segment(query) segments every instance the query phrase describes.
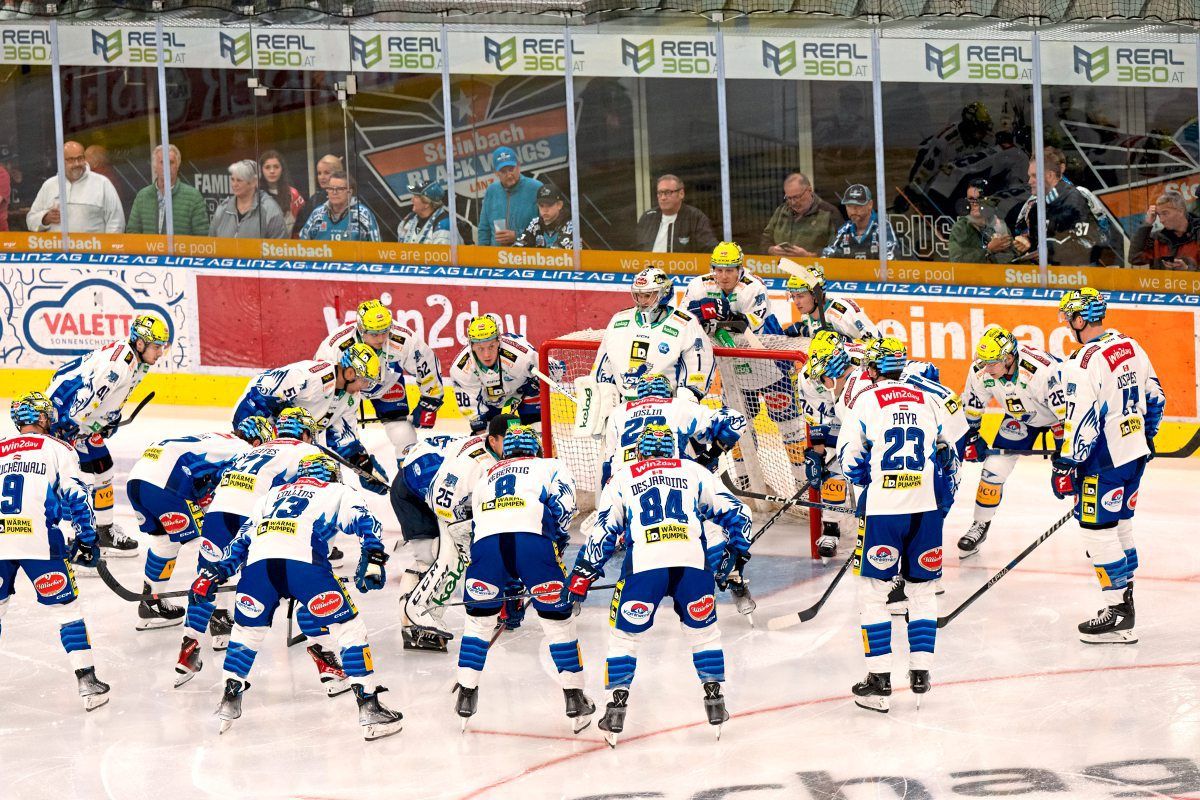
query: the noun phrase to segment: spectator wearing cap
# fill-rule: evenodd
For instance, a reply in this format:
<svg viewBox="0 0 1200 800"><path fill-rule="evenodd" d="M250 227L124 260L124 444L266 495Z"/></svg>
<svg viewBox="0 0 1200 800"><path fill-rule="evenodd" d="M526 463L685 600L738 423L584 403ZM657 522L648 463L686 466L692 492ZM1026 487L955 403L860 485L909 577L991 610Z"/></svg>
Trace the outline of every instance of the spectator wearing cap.
<svg viewBox="0 0 1200 800"><path fill-rule="evenodd" d="M657 207L646 212L636 224L637 249L646 252L670 252L711 253L718 243L706 215L697 208L685 203L685 187L683 181L675 175L667 174L658 178L656 185Z"/></svg>
<svg viewBox="0 0 1200 800"><path fill-rule="evenodd" d="M1187 212L1185 199L1181 193L1175 190L1167 190L1157 197L1155 204L1149 206L1144 222L1135 232L1130 243L1130 260L1133 265L1148 266L1153 269L1183 270L1196 271L1200 262L1200 218Z"/></svg>
<svg viewBox="0 0 1200 800"><path fill-rule="evenodd" d="M330 241L381 241L381 234L376 218L367 206L359 202L353 191L353 186L346 173L340 170L332 173L328 178L325 189L329 199L314 210L300 233L300 239Z"/></svg>
<svg viewBox="0 0 1200 800"><path fill-rule="evenodd" d="M221 202L215 211L209 227L209 236L225 238L275 239L287 237L287 231L282 211L270 195L259 189L258 164L253 160L243 159L228 166L232 195Z"/></svg>
<svg viewBox="0 0 1200 800"><path fill-rule="evenodd" d="M866 259L877 259L880 254L877 232L879 225L871 193L867 187L861 184L856 184L849 187L842 198L848 220L834 235L827 246L821 252L826 257ZM895 257L896 239L890 223L884 222L884 235L886 252L889 259Z"/></svg>
<svg viewBox="0 0 1200 800"><path fill-rule="evenodd" d="M538 190L537 197L538 216L531 221L515 242L517 246L528 247L574 249L574 233L569 211L566 206L564 195L556 186L545 184Z"/></svg>
<svg viewBox="0 0 1200 800"><path fill-rule="evenodd" d="M802 173L796 172L788 175L783 183L784 202L776 209L762 233L760 240L760 251L772 255L808 257L816 256L843 224L845 219L835 206L817 196L808 177Z"/></svg>
<svg viewBox="0 0 1200 800"><path fill-rule="evenodd" d="M123 208L115 187L107 178L92 171L85 158L83 146L79 142L67 141L63 149L67 194L66 205L69 231L73 233L123 233L125 228L125 218ZM26 217L27 227L31 232L60 231L64 210L59 194L59 181L55 174L43 183Z"/></svg>
<svg viewBox="0 0 1200 800"><path fill-rule="evenodd" d="M492 155L493 165L497 178L485 191L478 226L477 243L486 246L513 246L516 242L518 232L524 230L538 215L536 196L542 185L539 181L522 175L516 152L512 148L505 146L496 149Z"/></svg>
<svg viewBox="0 0 1200 800"><path fill-rule="evenodd" d="M948 239L949 261L961 263L1009 263L1013 259L1012 238L1004 221L996 212L995 205L982 195L987 185L985 180L980 179L969 182L966 200L960 201L964 207L960 215L951 229Z"/></svg>
<svg viewBox="0 0 1200 800"><path fill-rule="evenodd" d="M398 229L398 241L402 243L417 244L450 244L450 220L448 211L445 207L446 193L440 182L429 180L407 187L412 197L412 211L403 218Z"/></svg>
<svg viewBox="0 0 1200 800"><path fill-rule="evenodd" d="M178 175L181 162L181 153L174 144L168 146L170 176L173 229L175 235L204 236L209 232L210 222L204 198L196 188L180 180ZM126 233L147 234L166 234L165 220L166 212L162 166L162 145L153 148L151 164L154 182L140 190L134 198L126 228Z"/></svg>

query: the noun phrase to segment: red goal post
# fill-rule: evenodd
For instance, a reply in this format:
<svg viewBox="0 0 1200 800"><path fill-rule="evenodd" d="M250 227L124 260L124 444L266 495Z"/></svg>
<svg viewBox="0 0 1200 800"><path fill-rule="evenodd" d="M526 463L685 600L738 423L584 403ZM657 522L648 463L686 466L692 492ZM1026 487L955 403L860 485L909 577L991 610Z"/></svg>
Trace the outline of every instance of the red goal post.
<svg viewBox="0 0 1200 800"><path fill-rule="evenodd" d="M764 348L714 347L716 374L704 403L715 407L725 405L744 413L749 423L738 447L721 457L720 469L726 471L736 484L755 493L791 498L803 477L802 449L807 440L807 429L794 384L807 357L801 348L807 341L763 334L756 339ZM575 402L542 381L540 389L543 441L546 455L563 459L575 474L580 511L593 511L599 489L602 444L597 439L574 435ZM551 358L565 366L564 387L573 391L575 379L590 373L603 334L601 330L584 330L544 342L539 349L540 371L551 376ZM786 516L795 523L807 523L810 554L816 559L816 541L821 531L821 511L792 505ZM778 503L742 498L752 510L769 514L780 508ZM818 488L810 488L807 497L815 502L821 497Z"/></svg>

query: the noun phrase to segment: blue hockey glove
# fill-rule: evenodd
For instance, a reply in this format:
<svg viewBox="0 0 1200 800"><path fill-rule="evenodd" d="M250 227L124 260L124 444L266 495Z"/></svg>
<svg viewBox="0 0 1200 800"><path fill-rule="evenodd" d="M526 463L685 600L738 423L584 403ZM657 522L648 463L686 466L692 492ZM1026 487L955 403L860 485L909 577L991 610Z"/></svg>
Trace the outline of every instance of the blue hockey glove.
<svg viewBox="0 0 1200 800"><path fill-rule="evenodd" d="M89 536L77 535L72 541L69 548L69 560L77 565L94 568L98 565L101 558L101 552L94 532Z"/></svg>
<svg viewBox="0 0 1200 800"><path fill-rule="evenodd" d="M381 549L371 548L363 548L355 575L355 586L359 591L364 593L383 588L386 582L386 574L385 565L389 559L388 554Z"/></svg>
<svg viewBox="0 0 1200 800"><path fill-rule="evenodd" d="M690 301L688 305L688 311L694 315L703 323L719 320L729 319L731 309L728 300L722 296L718 298L704 298Z"/></svg>
<svg viewBox="0 0 1200 800"><path fill-rule="evenodd" d="M783 335L794 338L806 336L807 332L807 326L805 322L794 322L783 329Z"/></svg>
<svg viewBox="0 0 1200 800"><path fill-rule="evenodd" d="M217 569L212 566L205 566L199 569L198 574L189 591L189 601L195 605L202 605L208 602L215 595L217 587L225 580L225 576Z"/></svg>
<svg viewBox="0 0 1200 800"><path fill-rule="evenodd" d="M1078 494L1078 475L1079 465L1072 460L1060 457L1055 457L1052 462L1052 471L1051 480L1052 490L1057 498L1061 499Z"/></svg>
<svg viewBox="0 0 1200 800"><path fill-rule="evenodd" d="M432 428L436 422L438 410L442 404L442 399L423 396L422 395L412 414L412 423L415 428L424 429Z"/></svg>
<svg viewBox="0 0 1200 800"><path fill-rule="evenodd" d="M819 452L812 448L807 448L804 452L805 466L805 474L810 486L815 487L821 487L827 474L824 453Z"/></svg>
<svg viewBox="0 0 1200 800"><path fill-rule="evenodd" d="M726 546L721 556L721 560L714 572L714 578L719 589L723 591L727 588L730 575L735 571L740 574L743 567L750 559L750 553L740 553L730 547Z"/></svg>

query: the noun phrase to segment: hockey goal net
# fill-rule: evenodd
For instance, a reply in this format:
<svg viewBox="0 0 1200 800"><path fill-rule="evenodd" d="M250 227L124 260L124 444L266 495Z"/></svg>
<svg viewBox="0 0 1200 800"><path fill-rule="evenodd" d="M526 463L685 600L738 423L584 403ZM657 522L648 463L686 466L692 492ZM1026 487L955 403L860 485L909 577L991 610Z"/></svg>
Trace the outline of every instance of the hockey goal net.
<svg viewBox="0 0 1200 800"><path fill-rule="evenodd" d="M780 509L782 502L755 499L747 493L790 499L803 483L803 448L808 436L794 386L806 357L807 340L760 334L752 347L738 335L735 347L714 347L716 375L703 402L714 407L726 406L742 412L748 420L747 430L737 448L721 457L717 473L726 475L724 481L736 487L759 522ZM541 390L543 440L546 453L566 461L575 476L581 514L594 510L600 483L603 443L599 438L578 435L574 427L575 400L543 383ZM576 332L543 343L539 350L540 369L547 374L556 374L550 370L551 359L566 366L561 385L573 392L575 379L591 372L603 333L595 329ZM785 514L788 520L806 530L809 551L816 557L815 542L821 530L820 512L793 504ZM818 501L820 492L814 489L806 497Z"/></svg>

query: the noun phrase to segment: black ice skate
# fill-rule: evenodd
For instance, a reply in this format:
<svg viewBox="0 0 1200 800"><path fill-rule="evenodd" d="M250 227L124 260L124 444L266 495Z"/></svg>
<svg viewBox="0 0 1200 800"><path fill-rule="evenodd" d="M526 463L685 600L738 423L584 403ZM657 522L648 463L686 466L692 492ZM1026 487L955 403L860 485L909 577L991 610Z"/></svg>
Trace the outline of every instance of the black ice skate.
<svg viewBox="0 0 1200 800"><path fill-rule="evenodd" d="M447 643L454 636L447 632L434 628L416 625L402 627L403 649L446 653L447 649Z"/></svg>
<svg viewBox="0 0 1200 800"><path fill-rule="evenodd" d="M242 700L244 693L250 686L248 682L234 678L227 678L223 696L216 714L221 720L220 724L219 735L228 731L235 720L239 719L242 714Z"/></svg>
<svg viewBox="0 0 1200 800"><path fill-rule="evenodd" d="M754 623L751 614L756 608L756 602L750 593L747 580L737 572L730 574L728 581L728 589L735 602L738 613L748 616L748 620L753 627Z"/></svg>
<svg viewBox="0 0 1200 800"><path fill-rule="evenodd" d="M916 695L916 704L918 711L921 704L921 696L929 691L931 687L930 680L930 674L928 670L909 670L910 687L913 694Z"/></svg>
<svg viewBox="0 0 1200 800"><path fill-rule="evenodd" d="M229 611L222 609L217 609L210 619L208 628L211 638L212 647L214 651L223 651L227 649L233 625L233 620Z"/></svg>
<svg viewBox="0 0 1200 800"><path fill-rule="evenodd" d="M980 545L985 541L991 521L974 521L967 532L959 539L958 546L960 559L964 559L978 554Z"/></svg>
<svg viewBox="0 0 1200 800"><path fill-rule="evenodd" d="M331 546L330 548L328 557L331 567L336 568L341 568L344 564L345 553L335 546Z"/></svg>
<svg viewBox="0 0 1200 800"><path fill-rule="evenodd" d="M827 521L823 523L822 534L817 540L817 549L819 557L823 559L828 559L832 558L836 555L840 534L840 529L837 522Z"/></svg>
<svg viewBox="0 0 1200 800"><path fill-rule="evenodd" d="M96 530L102 555L106 558L128 558L137 556L138 545L137 541L127 535L119 525L113 524L97 525Z"/></svg>
<svg viewBox="0 0 1200 800"><path fill-rule="evenodd" d="M202 668L203 664L200 653L200 648L198 640L190 636L184 636L178 659L174 669L177 674L173 685L178 688L193 678Z"/></svg>
<svg viewBox="0 0 1200 800"><path fill-rule="evenodd" d="M140 601L137 608L138 622L135 627L140 631L169 627L182 624L186 609L164 600ZM143 594L148 594L153 590L149 583L143 582Z"/></svg>
<svg viewBox="0 0 1200 800"><path fill-rule="evenodd" d="M329 697L334 697L349 691L351 687L347 676L336 654L318 644L313 644L306 649L317 667L319 678Z"/></svg>
<svg viewBox="0 0 1200 800"><path fill-rule="evenodd" d="M904 590L904 582L902 578L898 577L893 579L891 588L886 601L886 606L889 613L894 616L907 616L908 609L907 605L908 599Z"/></svg>
<svg viewBox="0 0 1200 800"><path fill-rule="evenodd" d="M1129 596L1128 600L1115 605L1111 605L1099 611L1096 617L1079 625L1080 640L1085 643L1094 644L1112 643L1117 644L1133 644L1139 640L1133 630L1135 622L1135 614L1132 602L1132 591L1127 589Z"/></svg>
<svg viewBox="0 0 1200 800"><path fill-rule="evenodd" d="M704 704L709 724L716 727L716 737L719 741L721 734L721 727L724 722L729 720L730 716L725 705L725 699L721 692L721 684L716 681L708 681L703 683L704 696Z"/></svg>
<svg viewBox="0 0 1200 800"><path fill-rule="evenodd" d="M457 693L456 706L456 713L461 717L461 730L465 732L468 720L477 712L478 702L478 687L469 688L456 683L452 691Z"/></svg>
<svg viewBox="0 0 1200 800"><path fill-rule="evenodd" d="M111 687L97 678L94 666L75 670L75 675L77 679L79 693L84 703L85 711L89 712L107 703L110 699L108 695Z"/></svg>
<svg viewBox="0 0 1200 800"><path fill-rule="evenodd" d="M889 699L892 692L890 673L878 673L870 672L864 680L852 687L852 691L855 696L855 704L866 709L885 713L889 712Z"/></svg>
<svg viewBox="0 0 1200 800"><path fill-rule="evenodd" d="M612 698L608 703L603 717L597 724L598 729L605 732L605 739L611 748L615 748L618 736L622 732L627 710L627 704L629 693L627 689L613 689Z"/></svg>
<svg viewBox="0 0 1200 800"><path fill-rule="evenodd" d="M369 695L361 684L354 684L353 689L358 705L360 726L362 726L364 739L368 741L389 736L401 731L403 715L383 705L379 699L379 694L386 691L388 687L378 686Z"/></svg>
<svg viewBox="0 0 1200 800"><path fill-rule="evenodd" d="M596 710L595 704L585 695L581 689L564 689L565 709L566 716L572 721L573 733L577 734L588 727Z"/></svg>

